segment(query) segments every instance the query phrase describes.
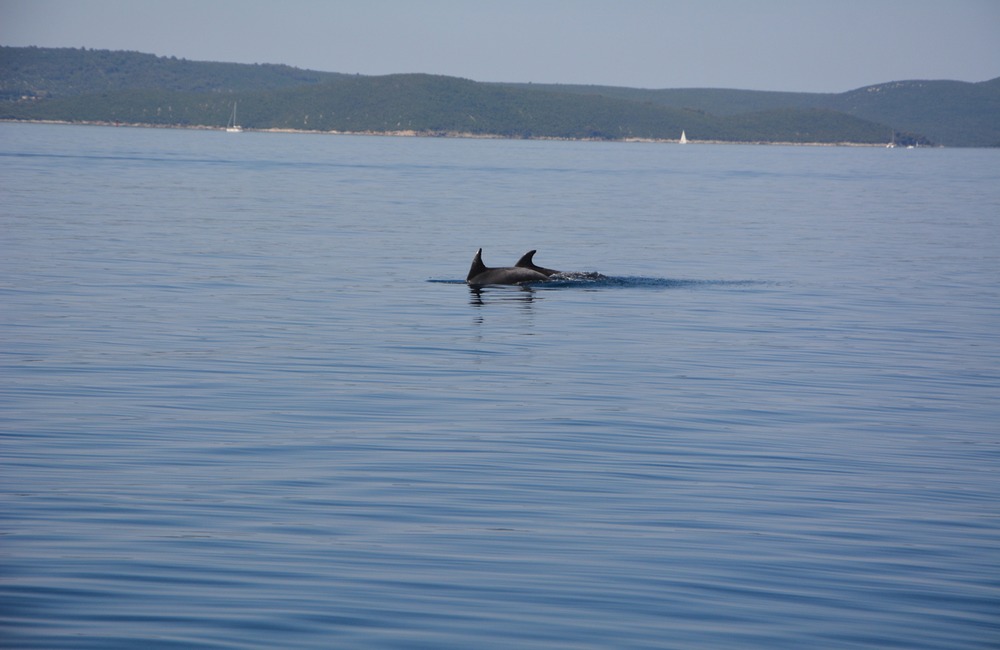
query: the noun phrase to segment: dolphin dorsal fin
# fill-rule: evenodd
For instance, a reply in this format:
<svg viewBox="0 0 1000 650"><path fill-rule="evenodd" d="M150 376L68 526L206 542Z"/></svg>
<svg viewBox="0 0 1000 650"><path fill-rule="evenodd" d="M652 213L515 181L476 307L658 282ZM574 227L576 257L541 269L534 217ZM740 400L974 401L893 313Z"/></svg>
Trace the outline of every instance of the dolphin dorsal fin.
<svg viewBox="0 0 1000 650"><path fill-rule="evenodd" d="M533 249L524 254L518 261L514 267L531 269L547 276L551 276L560 272L559 271L539 266L534 263L533 257L536 252L537 251Z"/></svg>
<svg viewBox="0 0 1000 650"><path fill-rule="evenodd" d="M515 265L515 267L532 268L535 266L533 262L533 255L538 251L534 250L531 250L526 253L519 259Z"/></svg>
<svg viewBox="0 0 1000 650"><path fill-rule="evenodd" d="M472 262L469 273L467 277L467 282L476 276L484 272L488 269L482 261L482 249L479 248Z"/></svg>

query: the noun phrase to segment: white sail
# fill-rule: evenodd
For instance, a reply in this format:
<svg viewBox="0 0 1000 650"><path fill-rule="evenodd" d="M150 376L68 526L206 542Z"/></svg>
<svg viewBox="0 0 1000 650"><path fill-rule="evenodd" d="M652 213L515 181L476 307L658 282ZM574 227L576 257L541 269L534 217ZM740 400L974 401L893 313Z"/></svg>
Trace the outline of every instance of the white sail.
<svg viewBox="0 0 1000 650"><path fill-rule="evenodd" d="M232 113L228 124L227 123L226 131L235 133L242 132L242 127L237 123L236 116L236 102L234 102L233 107Z"/></svg>
<svg viewBox="0 0 1000 650"><path fill-rule="evenodd" d="M681 144L687 144L688 142L685 131L683 129L682 132L679 142Z"/></svg>

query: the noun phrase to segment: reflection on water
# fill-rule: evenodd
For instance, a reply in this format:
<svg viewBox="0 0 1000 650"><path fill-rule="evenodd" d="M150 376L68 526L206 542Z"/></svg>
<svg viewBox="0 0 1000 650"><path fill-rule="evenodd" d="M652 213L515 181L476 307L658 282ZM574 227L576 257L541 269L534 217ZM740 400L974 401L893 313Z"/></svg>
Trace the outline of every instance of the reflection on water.
<svg viewBox="0 0 1000 650"><path fill-rule="evenodd" d="M540 297L536 295L535 287L528 285L499 286L488 287L478 286L469 286L470 296L469 304L475 306L483 306L488 303L503 302L512 302L521 303L527 306Z"/></svg>

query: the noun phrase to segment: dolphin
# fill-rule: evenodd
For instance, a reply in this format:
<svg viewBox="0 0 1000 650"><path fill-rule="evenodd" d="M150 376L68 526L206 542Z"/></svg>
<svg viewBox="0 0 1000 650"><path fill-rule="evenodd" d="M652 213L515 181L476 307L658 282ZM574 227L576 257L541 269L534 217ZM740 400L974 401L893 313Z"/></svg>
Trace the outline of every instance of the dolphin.
<svg viewBox="0 0 1000 650"><path fill-rule="evenodd" d="M536 250L530 250L521 257L515 265L514 267L531 269L538 272L546 276L550 276L560 273L559 271L538 266L533 262L533 256L536 252Z"/></svg>
<svg viewBox="0 0 1000 650"><path fill-rule="evenodd" d="M529 282L539 282L549 280L547 275L531 268L519 267L502 267L492 268L486 267L482 260L482 249L480 248L474 258L466 282L470 285L476 286L504 284L517 284Z"/></svg>

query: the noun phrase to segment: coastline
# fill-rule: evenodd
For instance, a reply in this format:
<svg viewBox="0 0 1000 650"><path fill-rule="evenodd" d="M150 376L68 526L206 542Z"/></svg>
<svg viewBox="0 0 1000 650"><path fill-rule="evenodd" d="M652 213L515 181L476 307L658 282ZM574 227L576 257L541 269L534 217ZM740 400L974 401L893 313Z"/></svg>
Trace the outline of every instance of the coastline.
<svg viewBox="0 0 1000 650"><path fill-rule="evenodd" d="M465 132L429 132L410 130L370 131L329 131L283 128L265 128L259 129L243 127L243 132L386 137L415 137L438 138L547 141L664 144L681 144L679 139L664 139L631 137L615 139L599 138L571 138L551 136L508 136L496 134L484 134ZM1 123L41 124L133 128L170 129L225 132L225 126L155 124L149 123L133 123L102 121L32 120L5 118L0 118ZM884 143L838 142L735 141L689 139L683 144L706 145L806 146L811 147L869 147L882 148L887 147Z"/></svg>

